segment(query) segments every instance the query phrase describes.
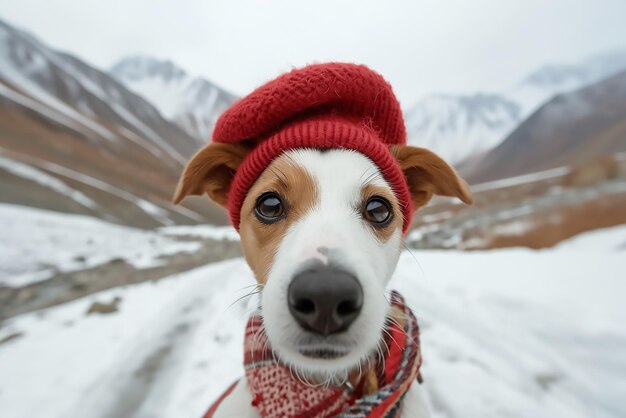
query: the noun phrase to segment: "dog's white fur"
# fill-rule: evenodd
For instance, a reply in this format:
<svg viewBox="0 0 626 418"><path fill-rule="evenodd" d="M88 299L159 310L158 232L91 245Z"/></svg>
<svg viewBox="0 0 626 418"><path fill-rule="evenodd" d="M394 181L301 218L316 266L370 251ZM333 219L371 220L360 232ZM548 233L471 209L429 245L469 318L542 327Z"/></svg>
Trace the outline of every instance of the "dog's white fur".
<svg viewBox="0 0 626 418"><path fill-rule="evenodd" d="M260 307L269 340L278 357L302 377L333 383L341 382L346 379L348 371L357 367L375 352L381 341L388 305L385 295L385 287L395 269L402 245L402 222L384 243L377 237L369 224L361 218L358 208L362 207L362 188L368 183L392 190L374 164L362 154L348 150L336 150L324 151L307 149L291 151L282 156L305 169L316 182L319 197L313 208L291 225L279 246L272 264L262 293ZM346 332L332 338L333 349L339 347L345 350L345 355L334 359L316 359L302 355L298 349L304 344L323 344L311 340L293 318L287 305L287 289L293 277L313 259L339 266L356 276L362 286L364 297L363 307L359 316ZM216 411L216 417L259 418L259 412L251 406L251 396L244 378ZM415 418L427 416L419 386L416 381L405 398L404 417Z"/></svg>

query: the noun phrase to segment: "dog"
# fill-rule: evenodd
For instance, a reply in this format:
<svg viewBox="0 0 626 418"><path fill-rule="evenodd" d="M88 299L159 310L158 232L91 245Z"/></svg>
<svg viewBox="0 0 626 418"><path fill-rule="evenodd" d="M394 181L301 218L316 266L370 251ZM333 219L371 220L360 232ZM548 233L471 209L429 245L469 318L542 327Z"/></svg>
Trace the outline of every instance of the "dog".
<svg viewBox="0 0 626 418"><path fill-rule="evenodd" d="M239 231L244 255L261 289L259 308L263 329L276 361L303 383L311 386L338 387L357 381L373 355L379 352L389 318L390 305L385 296L386 286L393 273L402 250L404 237L407 230L407 214L425 205L433 195L453 196L468 204L473 200L467 184L452 167L431 151L400 143L387 147L394 166L400 170L410 201L403 203L396 186L388 180L391 176L366 153L344 147L295 147L277 153L246 186L239 203L233 206L234 179L250 170L244 163L259 145L253 141L213 142L196 154L188 164L180 180L174 199L177 203L187 196L207 194L213 201L229 209ZM249 380L243 379L231 388L212 412L213 417L259 418L264 416L256 405L258 395L251 389ZM428 416L419 384L411 385L400 401L402 417L418 418Z"/></svg>

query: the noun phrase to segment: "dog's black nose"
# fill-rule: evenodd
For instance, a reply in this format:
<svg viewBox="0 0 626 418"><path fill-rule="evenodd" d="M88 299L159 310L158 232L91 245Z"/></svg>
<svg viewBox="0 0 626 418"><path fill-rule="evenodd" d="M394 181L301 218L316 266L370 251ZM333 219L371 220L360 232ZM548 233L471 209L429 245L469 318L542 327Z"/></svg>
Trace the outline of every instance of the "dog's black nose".
<svg viewBox="0 0 626 418"><path fill-rule="evenodd" d="M359 315L363 302L363 292L359 281L352 275L342 270L332 267L320 266L295 275L288 289L288 300L290 312L299 324L306 330L325 336L347 330L350 325Z"/></svg>

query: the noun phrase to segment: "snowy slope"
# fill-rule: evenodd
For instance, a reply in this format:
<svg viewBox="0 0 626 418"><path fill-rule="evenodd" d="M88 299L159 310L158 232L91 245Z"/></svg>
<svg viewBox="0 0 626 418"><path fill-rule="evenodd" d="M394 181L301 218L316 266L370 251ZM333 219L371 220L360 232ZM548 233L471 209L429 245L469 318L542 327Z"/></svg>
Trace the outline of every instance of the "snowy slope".
<svg viewBox="0 0 626 418"><path fill-rule="evenodd" d="M0 282L0 286L20 287L33 282L47 279L57 273L84 269L105 263L114 259L124 260L138 269L159 265L158 257L169 254L196 251L201 245L197 242L179 242L157 233L113 224L89 217L51 212L22 206L0 205Z"/></svg>
<svg viewBox="0 0 626 418"><path fill-rule="evenodd" d="M157 107L163 116L179 125L188 133L203 143L207 141L217 118L236 98L236 97L208 81L199 77L190 76L170 61L163 61L148 57L138 56L123 58L111 68L110 74L124 84L133 91L147 99Z"/></svg>
<svg viewBox="0 0 626 418"><path fill-rule="evenodd" d="M509 93L522 106L523 112L527 115L535 111L538 107L558 94L573 91L592 84L612 76L626 69L626 51L616 51L593 56L575 64L554 64L545 66L532 73L523 80Z"/></svg>
<svg viewBox="0 0 626 418"><path fill-rule="evenodd" d="M426 251L402 254L392 285L403 293L418 315L422 330L425 388L435 418L496 418L509 417L550 418L619 418L626 414L626 331L623 326L626 310L623 300L626 283L621 277L626 265L623 227L576 238L573 245L539 252L519 249L469 253ZM0 345L0 415L4 418L16 418L39 415L44 404L47 418L91 417L199 417L217 395L243 373L241 363L244 320L250 310L246 296L254 282L244 260L237 259L207 266L154 283L146 283L122 289L114 289L38 313L13 318L0 329L0 340L14 336ZM109 302L115 297L121 297L120 312L98 316L84 314L93 301ZM611 245L595 248L602 236L610 237Z"/></svg>
<svg viewBox="0 0 626 418"><path fill-rule="evenodd" d="M494 147L503 138L519 123L522 117L519 105L505 97L493 94L478 94L465 96L443 95L435 95L427 97L406 113L406 124L410 143L432 150L451 162L459 162L469 156L475 155Z"/></svg>
<svg viewBox="0 0 626 418"><path fill-rule="evenodd" d="M9 158L3 157L0 149L0 169L15 176L31 181L48 189L60 194L85 207L91 209L96 207L97 203L79 191L71 187L59 178L53 176L42 170L32 166Z"/></svg>
<svg viewBox="0 0 626 418"><path fill-rule="evenodd" d="M500 144L514 129L543 104L558 94L569 92L594 83L618 73L626 68L626 51L618 51L595 56L574 64L548 65L530 74L516 85L505 91L496 93L477 93L468 95L436 94L427 97L405 112L408 137L411 144L431 149L453 163L457 163L485 152Z"/></svg>

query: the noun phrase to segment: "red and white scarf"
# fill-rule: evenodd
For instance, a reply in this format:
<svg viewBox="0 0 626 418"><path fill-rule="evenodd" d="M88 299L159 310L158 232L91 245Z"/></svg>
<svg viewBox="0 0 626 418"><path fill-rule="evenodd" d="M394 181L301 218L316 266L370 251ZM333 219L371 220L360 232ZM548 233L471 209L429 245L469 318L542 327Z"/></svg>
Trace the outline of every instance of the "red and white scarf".
<svg viewBox="0 0 626 418"><path fill-rule="evenodd" d="M393 418L400 417L402 410L402 400L413 382L417 379L421 381L419 371L422 361L419 344L419 330L416 318L400 294L394 291L391 296L390 320L386 323L385 342L386 349L382 358L379 353L373 357L372 366L361 374L350 379L351 384L338 387L312 386L304 384L291 373L288 367L275 360L264 331L261 316L253 316L249 319L246 329L244 362L246 379L253 398L252 405L257 408L263 418ZM232 386L209 411L205 418L211 417L221 400L231 392Z"/></svg>

